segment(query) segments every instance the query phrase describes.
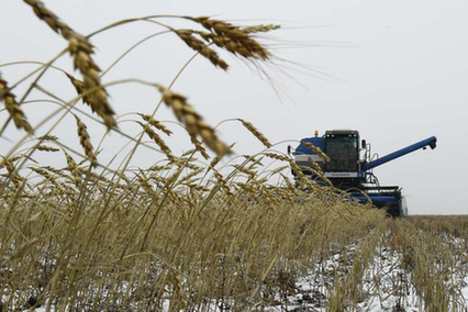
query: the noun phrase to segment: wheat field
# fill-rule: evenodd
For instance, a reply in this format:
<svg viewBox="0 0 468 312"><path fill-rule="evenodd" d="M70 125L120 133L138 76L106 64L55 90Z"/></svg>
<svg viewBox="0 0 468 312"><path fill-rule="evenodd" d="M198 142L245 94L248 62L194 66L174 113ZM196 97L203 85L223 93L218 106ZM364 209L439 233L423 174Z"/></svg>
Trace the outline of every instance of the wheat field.
<svg viewBox="0 0 468 312"><path fill-rule="evenodd" d="M251 122L238 116L229 121L236 123L243 134L258 138L259 152L249 155L238 155L235 145L224 142L220 137L216 126L210 125L184 94L158 82L131 78L107 82L105 74L138 45L131 48L103 71L96 61L93 37L132 23L152 23L161 29L154 37L169 34L179 39L180 46L193 51L193 58L200 58L221 71L229 71L229 57L240 59L249 65L261 68L275 57L261 38L281 26L273 24L239 25L207 16L154 15L117 21L87 35L81 34L39 0L24 0L24 8L43 23L44 31L53 31L66 45L54 58L42 62L18 81L10 81L6 74L0 78L1 139L7 129L15 127L19 137L13 141L3 140L0 170L0 311L468 311L468 217L415 217L394 220L370 206L353 203L342 191L310 181L287 155L278 151L275 144ZM147 111L124 112L113 106L107 89L117 85L152 89L156 104ZM67 101L52 91L53 87L40 83L48 71L59 71L70 88ZM193 147L181 153L174 152L167 143L180 138L173 131L174 124L182 128ZM56 108L42 120L31 123L32 102ZM105 144L110 134L126 141L127 153L121 158L121 152ZM56 128L64 122L80 144L60 140ZM154 163L145 167L134 165L134 156L142 151L153 156ZM122 116L139 127L137 133L126 132L119 122ZM60 165L51 166L38 162L38 154L60 159ZM91 123L107 128L105 135L99 136L88 128ZM173 122L158 119L161 109L173 113ZM71 69L58 67L57 60L69 56ZM101 161L102 150L109 150L116 157L110 161ZM172 23L179 20L189 23L193 28L179 28ZM13 62L0 65L0 69L18 65Z"/></svg>

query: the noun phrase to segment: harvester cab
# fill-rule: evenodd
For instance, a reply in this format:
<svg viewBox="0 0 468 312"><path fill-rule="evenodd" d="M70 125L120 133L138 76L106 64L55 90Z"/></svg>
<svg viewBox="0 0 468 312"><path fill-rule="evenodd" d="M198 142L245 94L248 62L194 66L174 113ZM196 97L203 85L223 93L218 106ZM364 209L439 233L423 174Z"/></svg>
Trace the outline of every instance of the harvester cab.
<svg viewBox="0 0 468 312"><path fill-rule="evenodd" d="M302 139L300 144L293 153L296 164L300 167L304 174L318 183L323 183L323 176L327 178L335 187L348 192L353 200L363 203L371 201L374 206L385 209L390 216L401 216L407 214L406 203L399 186L381 186L378 179L373 173L373 169L386 163L408 154L428 147L435 148L437 139L432 137L418 142L381 157L372 155L371 146L364 140L360 140L359 132L355 130L328 130L322 137L317 134L313 137ZM322 173L316 171L316 165L320 166Z"/></svg>

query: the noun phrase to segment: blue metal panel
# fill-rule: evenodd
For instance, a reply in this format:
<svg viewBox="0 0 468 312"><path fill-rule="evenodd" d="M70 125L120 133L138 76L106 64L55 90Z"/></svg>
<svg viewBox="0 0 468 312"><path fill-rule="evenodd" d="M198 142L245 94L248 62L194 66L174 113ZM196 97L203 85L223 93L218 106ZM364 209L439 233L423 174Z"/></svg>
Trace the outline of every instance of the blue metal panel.
<svg viewBox="0 0 468 312"><path fill-rule="evenodd" d="M373 204L376 206L380 207L385 206L389 206L399 204L400 199L401 198L397 196L387 195L368 194L368 195L371 199ZM357 193L353 194L352 193L352 197L359 201L361 203L367 203L369 198L361 194L355 194Z"/></svg>
<svg viewBox="0 0 468 312"><path fill-rule="evenodd" d="M308 142L316 146L322 150L324 150L325 146L325 141L323 137L312 137L308 138L305 138L301 140L301 144L297 147L293 154L295 155L306 154L311 154L312 152L310 149L305 146L302 142Z"/></svg>
<svg viewBox="0 0 468 312"><path fill-rule="evenodd" d="M418 142L401 149L382 157L368 163L363 164L362 171L366 171L374 168L393 160L428 146L430 146L433 150L436 146L437 139L434 136L427 139Z"/></svg>

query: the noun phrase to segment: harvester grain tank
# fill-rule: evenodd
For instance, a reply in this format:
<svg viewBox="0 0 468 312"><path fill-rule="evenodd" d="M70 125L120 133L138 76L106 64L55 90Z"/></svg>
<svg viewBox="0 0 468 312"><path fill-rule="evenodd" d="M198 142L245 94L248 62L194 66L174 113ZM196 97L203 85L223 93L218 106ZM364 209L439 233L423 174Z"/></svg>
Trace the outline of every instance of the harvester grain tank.
<svg viewBox="0 0 468 312"><path fill-rule="evenodd" d="M364 140L360 140L359 132L355 130L328 130L322 137L317 134L313 137L302 139L300 144L293 153L296 162L305 174L318 183L324 182L322 177L313 169L312 162L319 164L325 177L337 188L348 192L351 198L362 203L372 201L374 206L385 209L389 215L396 216L407 215L406 203L400 186L381 186L378 179L373 173L373 169L393 160L427 147L436 148L437 137L430 137L405 147L381 157L371 153L371 145ZM310 147L310 144L320 149L328 158L321 156L319 152Z"/></svg>

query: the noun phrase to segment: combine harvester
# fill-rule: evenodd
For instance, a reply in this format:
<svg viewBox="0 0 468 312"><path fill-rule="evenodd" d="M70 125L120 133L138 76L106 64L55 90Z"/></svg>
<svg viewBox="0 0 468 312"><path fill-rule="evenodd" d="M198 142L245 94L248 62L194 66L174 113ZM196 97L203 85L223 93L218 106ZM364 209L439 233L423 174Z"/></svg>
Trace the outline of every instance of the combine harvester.
<svg viewBox="0 0 468 312"><path fill-rule="evenodd" d="M385 209L389 215L396 217L407 215L406 203L399 186L380 186L378 179L373 173L373 169L388 162L421 149L425 149L429 146L434 150L437 141L436 137L431 137L398 150L382 157L372 154L370 145L364 140L360 141L359 132L354 130L329 130L320 138L317 131L314 137L301 139L301 144L292 152L296 163L307 176L319 183L324 180L314 168L314 163L319 165L324 175L336 188L348 192L353 200L363 203L371 201L374 206ZM288 147L288 152L291 153L291 147Z"/></svg>

